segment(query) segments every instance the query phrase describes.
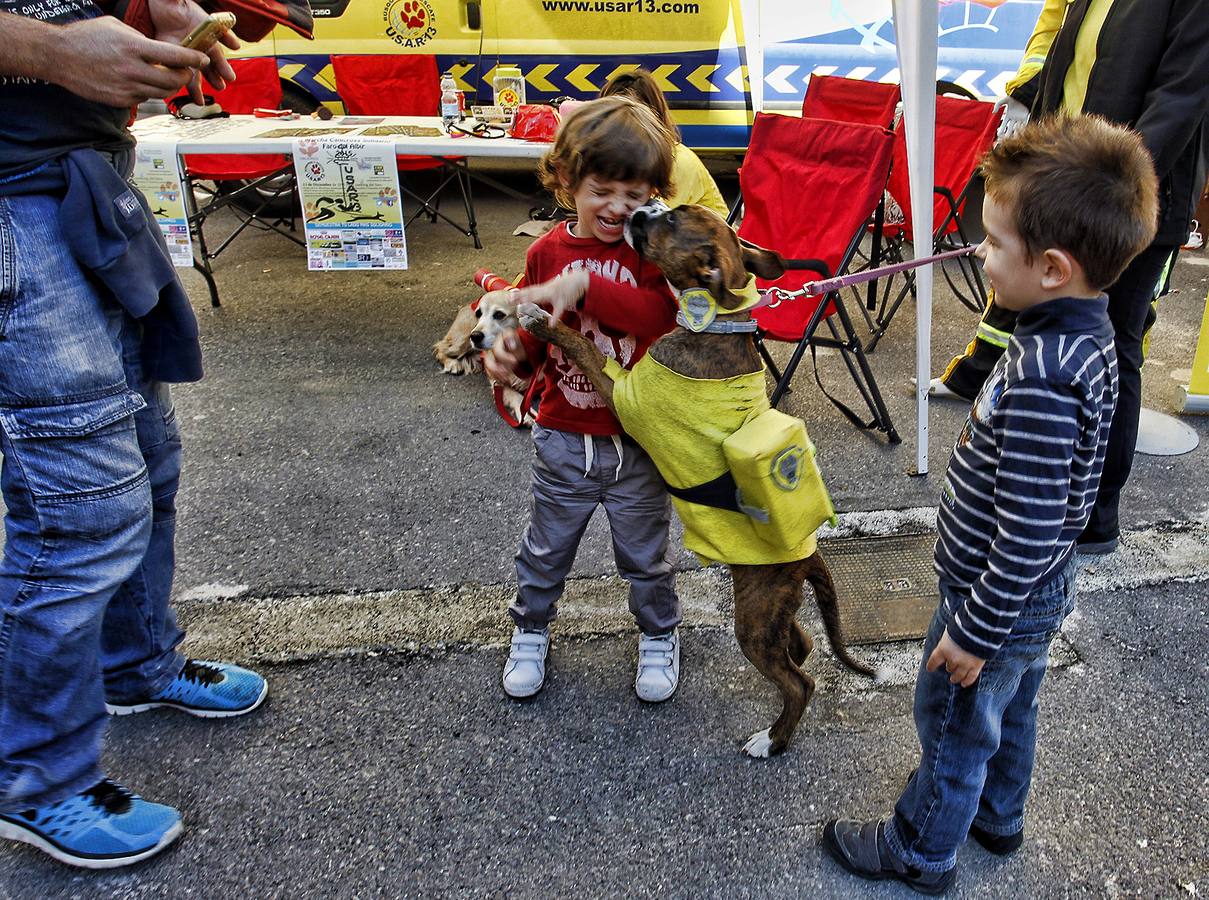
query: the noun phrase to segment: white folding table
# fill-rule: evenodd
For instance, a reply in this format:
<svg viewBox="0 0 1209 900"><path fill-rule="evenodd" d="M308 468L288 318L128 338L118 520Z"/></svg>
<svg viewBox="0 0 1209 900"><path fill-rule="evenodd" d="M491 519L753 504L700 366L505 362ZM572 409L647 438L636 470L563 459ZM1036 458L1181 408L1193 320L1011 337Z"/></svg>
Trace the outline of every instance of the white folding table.
<svg viewBox="0 0 1209 900"><path fill-rule="evenodd" d="M484 173L469 169L468 159L539 159L550 145L509 138L452 133L443 127L440 117L394 116L338 116L326 121L303 116L296 119L262 118L246 115L197 120L179 119L167 114L137 120L130 128L137 140L174 141L178 157L190 154L291 155L297 137L328 136L377 139L392 142L396 155L429 156L452 168L460 168L471 177L517 197L523 196ZM210 259L226 246L227 240L213 254L208 251L198 226L200 254L194 253L194 266L207 281L212 304L219 306L218 292L210 267ZM293 170L291 166L249 184L236 193L223 195L205 209L206 215L231 202L236 197ZM466 196L468 222L466 228L439 212L435 213L474 240L476 248L481 248L472 201ZM191 225L197 225L203 218L187 185L185 199ZM498 134L500 129L491 129L487 134Z"/></svg>

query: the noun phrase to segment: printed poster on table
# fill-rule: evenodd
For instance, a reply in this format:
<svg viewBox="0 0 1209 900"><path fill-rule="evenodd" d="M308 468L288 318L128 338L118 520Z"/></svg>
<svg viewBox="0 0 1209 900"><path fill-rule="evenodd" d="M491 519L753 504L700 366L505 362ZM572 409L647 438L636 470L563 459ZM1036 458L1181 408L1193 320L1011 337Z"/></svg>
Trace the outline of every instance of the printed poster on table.
<svg viewBox="0 0 1209 900"><path fill-rule="evenodd" d="M293 157L304 218L309 270L404 269L408 267L397 171L393 142L333 137L295 139Z"/></svg>
<svg viewBox="0 0 1209 900"><path fill-rule="evenodd" d="M140 139L135 148L135 160L131 180L145 196L167 244L171 260L176 267L188 268L193 265L193 254L175 140L150 140Z"/></svg>

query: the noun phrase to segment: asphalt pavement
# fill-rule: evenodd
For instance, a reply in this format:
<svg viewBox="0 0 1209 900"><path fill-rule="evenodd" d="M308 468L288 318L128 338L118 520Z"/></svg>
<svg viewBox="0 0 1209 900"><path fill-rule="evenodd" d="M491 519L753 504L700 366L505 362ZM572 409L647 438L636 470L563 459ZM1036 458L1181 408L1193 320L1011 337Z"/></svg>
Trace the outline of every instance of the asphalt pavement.
<svg viewBox="0 0 1209 900"><path fill-rule="evenodd" d="M422 897L443 896L911 897L905 887L859 884L822 855L818 830L828 817L885 815L918 753L910 712L917 643L854 648L891 674L877 686L840 670L822 637L808 665L820 688L788 752L772 761L746 760L738 748L776 715L775 693L743 658L730 631L727 575L677 554L678 584L687 609L681 690L666 705L643 706L632 693L636 639L602 522L589 526L553 636L550 683L537 699L515 704L499 690L514 551L527 514L529 438L500 421L481 376L446 377L429 354L459 305L475 298L474 269L518 273L530 239L511 234L533 204L482 188L477 196L484 250L446 226L418 223L408 230L410 270L396 273L307 273L300 249L272 234L245 234L214 264L224 306L211 310L200 277L184 273L206 344L207 379L173 392L187 447L180 501L176 605L189 631L185 652L258 666L272 683L266 706L246 718L213 723L163 711L112 721L104 760L111 775L149 798L181 808L186 834L160 857L115 873L81 873L16 844L0 849L0 897ZM993 858L972 843L960 852L956 897L1197 896L1209 891L1209 589L1209 420L1189 418L1202 446L1181 457L1139 456L1122 504L1126 539L1113 557L1083 560L1079 608L1057 643L1042 698L1038 762L1022 850L1010 859ZM842 523L824 537L926 530L964 407L949 400L931 404L928 475L914 475L914 313L908 303L870 360L905 443L858 431L819 394L808 359L783 407L806 418ZM1144 386L1146 406L1170 413L1175 384L1186 380L1209 279L1209 256L1202 250L1179 261L1153 333ZM938 278L931 358L936 371L970 336L976 321ZM848 403L856 399L838 358L819 355L819 380ZM535 187L523 172L494 171L522 191ZM822 631L809 601L802 616L816 635Z"/></svg>

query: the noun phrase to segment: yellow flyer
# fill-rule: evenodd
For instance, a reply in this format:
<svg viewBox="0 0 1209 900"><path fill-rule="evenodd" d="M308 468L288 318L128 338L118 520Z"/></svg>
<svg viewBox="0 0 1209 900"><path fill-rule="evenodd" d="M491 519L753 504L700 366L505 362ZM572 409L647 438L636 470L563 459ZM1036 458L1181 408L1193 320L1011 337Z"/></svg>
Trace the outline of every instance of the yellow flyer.
<svg viewBox="0 0 1209 900"><path fill-rule="evenodd" d="M171 260L176 267L188 268L194 264L192 245L175 140L140 140L135 149L135 160L131 180L144 195L154 215L166 242Z"/></svg>
<svg viewBox="0 0 1209 900"><path fill-rule="evenodd" d="M404 269L408 266L394 145L390 140L365 140L330 136L295 139L293 155L300 198L304 216L309 270Z"/></svg>

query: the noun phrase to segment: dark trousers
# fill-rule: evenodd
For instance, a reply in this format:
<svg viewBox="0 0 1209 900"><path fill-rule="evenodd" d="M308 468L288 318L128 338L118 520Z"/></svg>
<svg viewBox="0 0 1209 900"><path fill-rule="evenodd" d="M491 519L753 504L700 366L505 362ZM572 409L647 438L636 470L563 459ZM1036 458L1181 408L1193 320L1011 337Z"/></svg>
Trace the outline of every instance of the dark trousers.
<svg viewBox="0 0 1209 900"><path fill-rule="evenodd" d="M1155 320L1152 305L1167 260L1178 247L1174 244L1153 244L1136 257L1107 292L1109 298L1108 313L1115 331L1115 346L1118 359L1118 399L1112 422L1097 498L1081 540L1091 542L1107 540L1119 535L1119 497L1131 471L1141 406L1141 368L1143 360L1143 338ZM1003 350L977 337L962 355L951 363L944 377L945 384L961 396L973 400ZM1016 315L991 303L983 318L999 331L1010 332L1014 327Z"/></svg>

